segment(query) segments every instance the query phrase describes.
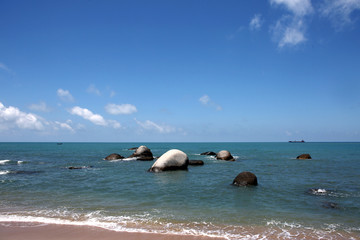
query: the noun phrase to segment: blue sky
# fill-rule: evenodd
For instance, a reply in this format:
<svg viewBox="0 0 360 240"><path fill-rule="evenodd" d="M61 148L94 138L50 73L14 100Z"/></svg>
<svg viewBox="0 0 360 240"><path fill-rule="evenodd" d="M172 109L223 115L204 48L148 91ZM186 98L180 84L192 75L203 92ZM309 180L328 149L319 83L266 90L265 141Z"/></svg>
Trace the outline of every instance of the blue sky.
<svg viewBox="0 0 360 240"><path fill-rule="evenodd" d="M203 1L96 1L12 1L2 0L0 4L0 141L138 141L283 141L303 139L309 141L360 141L360 0L331 0Z"/></svg>

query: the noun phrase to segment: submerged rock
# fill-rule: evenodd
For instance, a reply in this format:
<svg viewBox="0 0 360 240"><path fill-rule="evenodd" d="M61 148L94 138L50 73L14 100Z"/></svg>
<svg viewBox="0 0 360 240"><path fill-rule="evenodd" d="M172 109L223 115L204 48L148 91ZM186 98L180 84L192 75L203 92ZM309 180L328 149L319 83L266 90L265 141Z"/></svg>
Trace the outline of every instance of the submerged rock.
<svg viewBox="0 0 360 240"><path fill-rule="evenodd" d="M322 207L330 209L339 209L339 205L337 203L331 202L323 202L322 205Z"/></svg>
<svg viewBox="0 0 360 240"><path fill-rule="evenodd" d="M139 148L137 147L133 147L131 148L127 149L129 150L137 150Z"/></svg>
<svg viewBox="0 0 360 240"><path fill-rule="evenodd" d="M302 154L296 157L298 158L295 159L311 159L311 158L310 154Z"/></svg>
<svg viewBox="0 0 360 240"><path fill-rule="evenodd" d="M153 155L150 149L143 145L139 147L138 147L134 153L134 154L128 157L131 158L135 157L138 159L136 160L146 161L150 161L154 159Z"/></svg>
<svg viewBox="0 0 360 240"><path fill-rule="evenodd" d="M202 155L214 156L217 154L215 152L209 151L208 152L204 152L199 155Z"/></svg>
<svg viewBox="0 0 360 240"><path fill-rule="evenodd" d="M241 172L241 173L237 175L235 179L234 179L232 184L238 186L247 186L251 185L252 186L256 186L258 185L257 178L254 173L248 172Z"/></svg>
<svg viewBox="0 0 360 240"><path fill-rule="evenodd" d="M173 170L187 170L187 169L189 162L188 156L183 152L177 149L172 149L163 154L152 166L148 171L153 172L157 172Z"/></svg>
<svg viewBox="0 0 360 240"><path fill-rule="evenodd" d="M67 168L71 170L78 169L86 169L94 167L92 166L79 166L81 167L77 166L71 166Z"/></svg>
<svg viewBox="0 0 360 240"><path fill-rule="evenodd" d="M187 165L195 166L199 166L204 165L204 162L201 160L189 160L189 164Z"/></svg>
<svg viewBox="0 0 360 240"><path fill-rule="evenodd" d="M219 152L216 155L216 159L221 160L231 161L235 161L235 160L229 151L225 150L223 150Z"/></svg>
<svg viewBox="0 0 360 240"><path fill-rule="evenodd" d="M124 157L116 153L114 153L109 155L103 160L112 160L123 159Z"/></svg>

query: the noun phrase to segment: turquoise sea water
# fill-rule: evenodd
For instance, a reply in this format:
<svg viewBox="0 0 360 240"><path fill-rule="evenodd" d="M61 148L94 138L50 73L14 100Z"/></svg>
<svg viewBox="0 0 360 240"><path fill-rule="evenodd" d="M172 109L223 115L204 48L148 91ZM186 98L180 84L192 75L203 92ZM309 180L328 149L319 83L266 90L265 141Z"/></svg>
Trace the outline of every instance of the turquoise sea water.
<svg viewBox="0 0 360 240"><path fill-rule="evenodd" d="M0 143L0 222L17 221L97 226L109 229L122 231L194 234L213 236L224 236L229 239L259 239L271 236L282 239L300 238L307 236L315 239L324 237L328 239L360 239L360 143L65 143L61 145L54 143ZM160 156L167 151L175 148L184 151L191 160L204 160L204 166L189 166L188 171L175 171L159 173L146 172L154 162L135 161L129 158L124 161L106 161L102 159L112 153L118 153L124 156L129 156L134 152L127 149L144 145L150 148L154 156ZM243 171L252 171L258 178L259 185L255 187L236 187L231 184L236 175ZM226 149L236 158L235 162L220 161L210 156L203 156L199 154L206 151L216 152ZM306 152L312 156L312 160L297 160L296 156ZM93 166L89 168L69 170L68 166Z"/></svg>

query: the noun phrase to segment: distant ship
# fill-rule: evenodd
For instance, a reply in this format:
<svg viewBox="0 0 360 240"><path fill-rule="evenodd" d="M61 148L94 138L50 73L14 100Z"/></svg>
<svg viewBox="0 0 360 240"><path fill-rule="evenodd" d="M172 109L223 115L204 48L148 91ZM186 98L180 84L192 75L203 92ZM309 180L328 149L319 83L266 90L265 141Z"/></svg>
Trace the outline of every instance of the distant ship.
<svg viewBox="0 0 360 240"><path fill-rule="evenodd" d="M304 140L298 141L294 140L296 141L289 141L289 143L305 143L305 141Z"/></svg>

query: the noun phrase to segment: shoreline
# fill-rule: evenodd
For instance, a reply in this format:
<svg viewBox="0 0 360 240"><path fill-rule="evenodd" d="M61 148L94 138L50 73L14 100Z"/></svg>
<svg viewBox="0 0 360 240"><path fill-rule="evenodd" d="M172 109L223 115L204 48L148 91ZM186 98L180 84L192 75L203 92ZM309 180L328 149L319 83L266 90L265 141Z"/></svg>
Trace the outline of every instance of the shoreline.
<svg viewBox="0 0 360 240"><path fill-rule="evenodd" d="M0 230L1 240L49 240L47 239L56 240L95 240L99 239L106 240L136 240L140 239L149 240L222 240L226 239L222 237L214 237L194 235L184 235L155 233L139 232L111 231L100 227L90 226L79 226L73 225L51 224L33 223L21 222L0 222Z"/></svg>
<svg viewBox="0 0 360 240"><path fill-rule="evenodd" d="M266 226L249 227L244 227L239 235L231 236L224 235L220 236L211 236L192 234L161 233L145 232L135 232L119 231L107 229L101 227L85 225L73 225L36 222L0 221L0 232L1 240L52 240L95 240L99 239L108 240L191 240L218 240L253 239L251 240L260 239L278 240L281 239L331 239L335 240L360 239L360 233L355 232L327 230L329 231L302 228L288 229L276 229Z"/></svg>

